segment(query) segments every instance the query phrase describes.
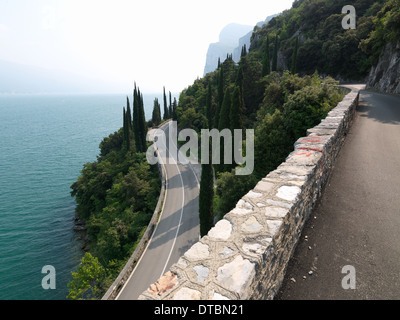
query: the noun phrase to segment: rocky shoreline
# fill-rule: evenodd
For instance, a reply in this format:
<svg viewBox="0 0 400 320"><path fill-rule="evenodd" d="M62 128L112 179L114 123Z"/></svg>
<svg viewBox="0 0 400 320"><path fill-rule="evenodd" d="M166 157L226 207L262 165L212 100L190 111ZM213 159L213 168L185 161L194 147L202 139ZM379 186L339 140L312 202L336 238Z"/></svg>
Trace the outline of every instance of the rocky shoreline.
<svg viewBox="0 0 400 320"><path fill-rule="evenodd" d="M73 230L78 234L77 239L78 241L82 241L81 250L85 251L86 252L90 251L90 244L91 242L89 236L87 232L86 222L75 215L74 221L74 225Z"/></svg>

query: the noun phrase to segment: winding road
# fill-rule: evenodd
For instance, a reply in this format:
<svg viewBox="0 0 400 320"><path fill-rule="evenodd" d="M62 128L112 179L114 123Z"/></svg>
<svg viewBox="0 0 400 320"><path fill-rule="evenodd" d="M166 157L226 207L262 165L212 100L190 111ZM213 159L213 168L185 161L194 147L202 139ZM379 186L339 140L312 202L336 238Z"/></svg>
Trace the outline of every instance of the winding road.
<svg viewBox="0 0 400 320"><path fill-rule="evenodd" d="M198 205L200 173L201 169L200 165L195 165L191 164L185 165L179 163L171 164L169 152L169 129L173 122L169 122L161 127L165 134L166 139L157 139L156 144L158 151L158 157L164 159L164 166L166 177L166 193L160 220L156 227L147 247L141 258L138 262L130 277L121 290L116 299L119 300L137 300L139 296L169 270L190 247L199 241L199 237L200 231L199 226Z"/></svg>

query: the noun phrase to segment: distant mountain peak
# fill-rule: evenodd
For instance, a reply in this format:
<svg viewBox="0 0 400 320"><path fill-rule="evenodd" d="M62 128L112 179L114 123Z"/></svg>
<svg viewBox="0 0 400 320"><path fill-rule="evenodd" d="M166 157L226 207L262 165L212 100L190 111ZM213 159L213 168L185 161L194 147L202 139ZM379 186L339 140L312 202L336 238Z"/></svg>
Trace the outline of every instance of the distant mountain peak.
<svg viewBox="0 0 400 320"><path fill-rule="evenodd" d="M250 46L250 41L254 28L254 26L238 24L239 23L230 23L223 28L220 33L219 38L219 42L210 44L207 54L206 63L204 70L204 75L208 74L207 73L215 71L218 65L218 60L220 57L221 63L226 60L227 54L232 54L233 61L238 62L240 59L240 55L242 47L246 44L247 48L251 47ZM258 22L256 25L260 27L269 22L273 17L277 16L277 14L267 17L265 21Z"/></svg>

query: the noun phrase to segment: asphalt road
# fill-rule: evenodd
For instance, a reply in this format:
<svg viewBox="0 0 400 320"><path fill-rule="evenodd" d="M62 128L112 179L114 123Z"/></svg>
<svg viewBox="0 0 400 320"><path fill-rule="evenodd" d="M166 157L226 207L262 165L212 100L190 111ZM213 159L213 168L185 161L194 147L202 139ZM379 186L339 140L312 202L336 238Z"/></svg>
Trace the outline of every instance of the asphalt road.
<svg viewBox="0 0 400 320"><path fill-rule="evenodd" d="M117 300L135 300L147 289L169 270L172 265L177 262L182 255L194 244L199 241L199 225L198 208L199 182L200 178L198 165L184 165L177 163L175 164L165 164L165 168L167 176L166 189L166 198L160 220L155 230L147 248L135 268L129 279L117 297ZM168 129L171 123L162 127L166 135L166 145L160 138L157 142L157 147L159 152L159 156L165 160L169 159Z"/></svg>
<svg viewBox="0 0 400 320"><path fill-rule="evenodd" d="M289 264L285 279L276 300L384 300L400 299L400 97L369 92L361 91L360 102L354 122L344 144L320 201L303 230L301 239L296 249L294 256ZM343 289L342 282L346 285L354 284L355 288ZM351 273L341 269L346 266L354 267Z"/></svg>

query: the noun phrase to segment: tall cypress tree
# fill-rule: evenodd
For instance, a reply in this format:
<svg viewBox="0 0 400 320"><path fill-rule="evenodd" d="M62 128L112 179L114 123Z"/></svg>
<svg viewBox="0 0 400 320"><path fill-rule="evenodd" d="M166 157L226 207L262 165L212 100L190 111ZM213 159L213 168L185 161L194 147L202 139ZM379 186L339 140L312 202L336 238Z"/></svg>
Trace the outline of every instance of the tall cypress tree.
<svg viewBox="0 0 400 320"><path fill-rule="evenodd" d="M212 164L202 164L202 168L200 185L199 202L199 211L200 227L200 231L201 237L205 236L208 232L213 226L213 202L214 194L213 179L213 175Z"/></svg>
<svg viewBox="0 0 400 320"><path fill-rule="evenodd" d="M173 111L172 118L174 121L177 121L177 108L178 106L176 98L174 97L173 107Z"/></svg>
<svg viewBox="0 0 400 320"><path fill-rule="evenodd" d="M199 203L199 208L200 230L201 237L205 236L208 232L213 226L214 221L213 208L214 190L213 167L211 160L212 157L211 152L213 151L209 143L209 164L202 164L202 168L200 184ZM211 120L211 84L209 83L208 87L208 91L206 109L206 113ZM211 130L211 121L209 120L208 127Z"/></svg>
<svg viewBox="0 0 400 320"><path fill-rule="evenodd" d="M158 98L155 98L154 103L153 111L152 116L152 121L154 126L158 126L161 122L161 114L160 105L158 101Z"/></svg>
<svg viewBox="0 0 400 320"><path fill-rule="evenodd" d="M214 128L218 128L219 126L220 112L224 98L224 83L223 66L220 67L218 75L217 89L218 99L217 104L214 121Z"/></svg>
<svg viewBox="0 0 400 320"><path fill-rule="evenodd" d="M230 128L232 132L232 136L234 136L234 130L237 129L243 129L243 121L242 110L243 110L241 94L240 88L236 85L232 94L232 99L230 111ZM232 143L232 155L234 155L235 149L235 142L233 138Z"/></svg>
<svg viewBox="0 0 400 320"><path fill-rule="evenodd" d="M279 39L277 34L275 38L275 43L274 47L272 63L272 71L277 71L277 67L278 59L277 57L279 49Z"/></svg>
<svg viewBox="0 0 400 320"><path fill-rule="evenodd" d="M206 100L206 115L208 122L208 126L211 130L212 124L212 115L213 117L212 110L212 97L211 82L208 83L208 84Z"/></svg>
<svg viewBox="0 0 400 320"><path fill-rule="evenodd" d="M133 95L133 130L136 147L138 152L141 152L141 142L139 130L140 130L139 120L140 104L138 93L138 90L135 83Z"/></svg>
<svg viewBox="0 0 400 320"><path fill-rule="evenodd" d="M138 152L145 152L146 150L146 143L147 127L145 118L144 107L143 96L141 92L139 90L139 127L140 151Z"/></svg>
<svg viewBox="0 0 400 320"><path fill-rule="evenodd" d="M247 55L247 51L246 44L244 44L241 51L241 58L245 57Z"/></svg>
<svg viewBox="0 0 400 320"><path fill-rule="evenodd" d="M298 47L298 37L296 38L295 47L293 53L292 58L291 73L294 74L297 72L297 63Z"/></svg>
<svg viewBox="0 0 400 320"><path fill-rule="evenodd" d="M173 112L172 99L171 92L169 92L169 108L168 115L169 113L169 118L173 118Z"/></svg>
<svg viewBox="0 0 400 320"><path fill-rule="evenodd" d="M233 133L234 128L235 129L243 129L242 110L242 101L241 97L240 88L236 85L232 94L231 106L229 115L230 123L230 127Z"/></svg>
<svg viewBox="0 0 400 320"><path fill-rule="evenodd" d="M125 107L123 107L123 140L125 144L127 128L126 113Z"/></svg>
<svg viewBox="0 0 400 320"><path fill-rule="evenodd" d="M231 128L230 123L230 111L232 102L231 97L232 95L231 91L231 87L228 87L225 92L224 99L221 108L219 118L219 122L218 129L220 132L225 129L229 129ZM229 171L233 165L225 163L224 153L225 151L224 144L225 140L221 137L220 150L220 163L218 166L218 171L221 172Z"/></svg>
<svg viewBox="0 0 400 320"><path fill-rule="evenodd" d="M165 86L163 89L163 98L164 108L164 112L163 119L165 120L169 119L169 114L167 104L167 100L165 90Z"/></svg>
<svg viewBox="0 0 400 320"><path fill-rule="evenodd" d="M126 115L128 123L129 123L130 129L132 129L132 117L130 105L129 97L127 97L127 104Z"/></svg>
<svg viewBox="0 0 400 320"><path fill-rule="evenodd" d="M137 89L135 83L134 96L134 101L133 106L134 104L133 122L134 134L137 152L146 152L146 143L147 127L145 119L143 99L143 96L138 88Z"/></svg>
<svg viewBox="0 0 400 320"><path fill-rule="evenodd" d="M264 50L263 64L262 75L263 77L269 74L271 70L270 55L270 51L269 36L267 36L267 38Z"/></svg>

